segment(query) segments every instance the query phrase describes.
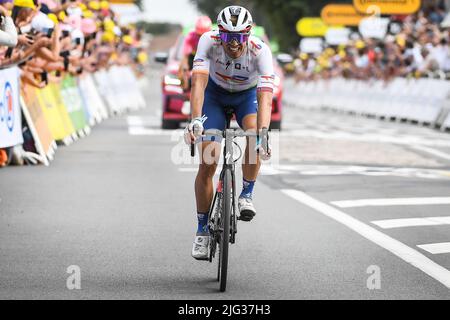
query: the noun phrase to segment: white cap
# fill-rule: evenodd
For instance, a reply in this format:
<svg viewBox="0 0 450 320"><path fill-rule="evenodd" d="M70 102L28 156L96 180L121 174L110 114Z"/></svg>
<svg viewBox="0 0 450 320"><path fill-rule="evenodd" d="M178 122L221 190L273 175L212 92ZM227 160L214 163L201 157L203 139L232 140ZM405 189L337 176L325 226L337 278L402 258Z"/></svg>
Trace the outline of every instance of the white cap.
<svg viewBox="0 0 450 320"><path fill-rule="evenodd" d="M33 18L31 22L31 27L36 30L40 32L44 32L47 28L48 29L54 28L54 22L43 13L42 12L38 12Z"/></svg>
<svg viewBox="0 0 450 320"><path fill-rule="evenodd" d="M80 43L83 44L84 42L84 36L83 32L79 29L73 29L71 33L71 38L74 43L77 38L78 38L80 39Z"/></svg>
<svg viewBox="0 0 450 320"><path fill-rule="evenodd" d="M76 15L80 16L81 17L83 13L81 8L79 7L70 7L66 9L67 13L69 16Z"/></svg>
<svg viewBox="0 0 450 320"><path fill-rule="evenodd" d="M119 26L116 25L115 27L114 25L113 32L115 35L120 37L122 34L122 32Z"/></svg>

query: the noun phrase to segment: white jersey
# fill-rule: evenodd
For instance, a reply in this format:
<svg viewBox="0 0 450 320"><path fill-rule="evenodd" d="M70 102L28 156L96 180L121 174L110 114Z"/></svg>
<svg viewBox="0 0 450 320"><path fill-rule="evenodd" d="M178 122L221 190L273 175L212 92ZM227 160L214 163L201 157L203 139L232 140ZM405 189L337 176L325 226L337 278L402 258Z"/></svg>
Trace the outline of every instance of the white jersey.
<svg viewBox="0 0 450 320"><path fill-rule="evenodd" d="M200 38L193 64L193 73L202 73L209 74L210 78L219 86L231 92L236 92L243 91L256 86L259 91L273 91L274 81L275 76L273 67L272 54L270 49L263 41L256 37L252 36L249 37L247 47L241 56L237 59L233 59L227 56L221 42L220 36L218 31L210 31L203 34Z"/></svg>

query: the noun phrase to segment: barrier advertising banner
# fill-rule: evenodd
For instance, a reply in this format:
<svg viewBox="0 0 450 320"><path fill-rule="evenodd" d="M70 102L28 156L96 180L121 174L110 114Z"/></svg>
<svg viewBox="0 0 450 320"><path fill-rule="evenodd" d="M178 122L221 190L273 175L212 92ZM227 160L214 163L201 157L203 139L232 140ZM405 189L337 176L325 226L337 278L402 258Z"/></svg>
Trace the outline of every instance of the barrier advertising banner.
<svg viewBox="0 0 450 320"><path fill-rule="evenodd" d="M403 1L395 0L369 0L371 1L363 0L353 0L353 4L355 8L358 12L364 13L368 13L375 11L381 14L389 15L393 14L400 15L405 15L414 13L419 10L421 4L421 0L401 0Z"/></svg>
<svg viewBox="0 0 450 320"><path fill-rule="evenodd" d="M95 121L98 123L104 119L108 118L108 112L106 107L96 87L91 75L87 74L89 75L84 75L78 78L78 86L80 90L80 93L85 105L86 105L91 109L94 116Z"/></svg>
<svg viewBox="0 0 450 320"><path fill-rule="evenodd" d="M19 70L16 66L5 70L0 70L0 148L10 147L23 143L21 115L19 100L20 93L19 86Z"/></svg>
<svg viewBox="0 0 450 320"><path fill-rule="evenodd" d="M87 126L87 122L85 112L75 79L70 76L66 76L62 81L60 93L61 93L61 97L64 102L73 125L76 131L83 130Z"/></svg>
<svg viewBox="0 0 450 320"><path fill-rule="evenodd" d="M30 86L26 85L22 85L22 97L23 99L21 104L23 112L32 133L35 141L36 148L38 152L43 158L49 154L54 141L53 137L45 118L42 108L39 104L36 94L36 89Z"/></svg>
<svg viewBox="0 0 450 320"><path fill-rule="evenodd" d="M58 83L52 83L47 86L49 89L49 94L53 100L60 115L62 123L61 124L63 127L66 133L66 137L72 135L75 131L75 129L72 123L71 119L69 115L66 107L60 93L61 89L61 85Z"/></svg>
<svg viewBox="0 0 450 320"><path fill-rule="evenodd" d="M65 128L64 114L60 113L58 106L53 97L53 94L49 86L42 89L35 89L35 91L38 101L41 106L50 130L54 139L58 141L61 141L72 133Z"/></svg>

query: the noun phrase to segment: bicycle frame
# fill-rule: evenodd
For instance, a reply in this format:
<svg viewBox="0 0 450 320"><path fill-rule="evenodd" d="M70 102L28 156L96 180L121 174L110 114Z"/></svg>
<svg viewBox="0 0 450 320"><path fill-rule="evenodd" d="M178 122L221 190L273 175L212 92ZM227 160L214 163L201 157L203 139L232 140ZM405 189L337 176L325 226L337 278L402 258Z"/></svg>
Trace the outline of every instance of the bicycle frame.
<svg viewBox="0 0 450 320"><path fill-rule="evenodd" d="M226 108L226 126L225 130L207 130L203 136L218 136L225 139L225 145L223 151L223 164L221 172L219 176L219 182L214 195L208 214L208 224L210 228L210 251L209 261L212 262L216 252L217 247L221 248L219 259L217 280L220 281L220 291L225 291L228 265L228 243L235 244L235 234L237 233L236 198L235 161L232 154L234 150L233 146L235 137L257 137L257 132L246 132L240 129L231 129L230 125L234 109ZM194 143L191 146L191 156L195 155ZM231 183L227 180L231 178Z"/></svg>

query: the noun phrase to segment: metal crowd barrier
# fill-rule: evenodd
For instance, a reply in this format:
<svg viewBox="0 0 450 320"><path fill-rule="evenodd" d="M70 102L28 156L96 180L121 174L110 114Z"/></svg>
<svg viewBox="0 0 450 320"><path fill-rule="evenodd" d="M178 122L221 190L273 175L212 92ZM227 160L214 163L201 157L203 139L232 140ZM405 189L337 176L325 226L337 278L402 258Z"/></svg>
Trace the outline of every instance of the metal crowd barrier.
<svg viewBox="0 0 450 320"><path fill-rule="evenodd" d="M369 81L351 80L340 78L295 83L289 79L285 87L284 99L286 104L306 108L328 108L340 111L395 120L403 120L436 126L442 129L450 129L450 81L435 79L413 79L397 78L388 83L380 80Z"/></svg>
<svg viewBox="0 0 450 320"><path fill-rule="evenodd" d="M108 70L104 70L91 74L85 74L75 78L68 75L64 76L59 83L51 83L42 89L35 88L20 83L19 68L15 66L7 69L0 69L0 148L20 147L24 143L24 150L22 154L46 165L52 160L56 149L56 143L67 145L78 139L90 133L92 126L111 116L143 108L146 104L138 81L130 67L124 66L113 66ZM31 134L33 147L29 146L30 140L24 142L22 116Z"/></svg>

